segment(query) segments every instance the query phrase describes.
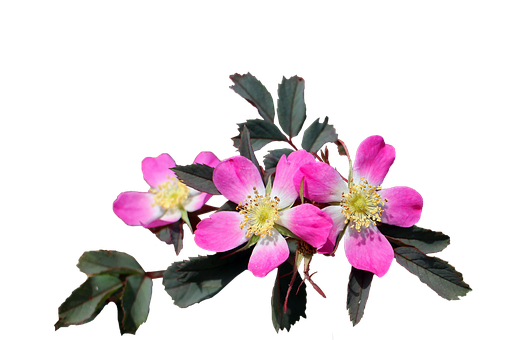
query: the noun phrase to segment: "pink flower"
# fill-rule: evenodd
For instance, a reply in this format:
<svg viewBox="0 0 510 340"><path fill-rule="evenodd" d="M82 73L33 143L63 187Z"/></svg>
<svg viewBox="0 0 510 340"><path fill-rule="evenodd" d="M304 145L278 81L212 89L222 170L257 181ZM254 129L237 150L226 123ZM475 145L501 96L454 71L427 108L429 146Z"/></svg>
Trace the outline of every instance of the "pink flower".
<svg viewBox="0 0 510 340"><path fill-rule="evenodd" d="M209 199L212 195L198 191L188 187L178 180L174 172L170 168L177 166L169 154L162 154L155 158L149 156L142 161L142 170L144 178L151 188L148 192L124 192L119 195L113 204L113 210L116 215L127 224L133 226L141 225L147 228L160 226L178 221L182 216L183 211L193 212L201 208ZM217 165L220 161L212 152L202 152L194 159L194 164L200 163L213 167Z"/></svg>
<svg viewBox="0 0 510 340"><path fill-rule="evenodd" d="M260 174L255 165L245 157L237 156L228 159L217 165L213 174L213 181L219 191L228 199L239 204L238 211L223 211L212 214L210 218L204 219L198 224L195 234L195 241L197 245L206 250L220 252L231 250L247 242L253 237L258 240L255 246L248 264L248 268L256 277L263 277L276 268L288 258L289 250L286 240L276 229L282 226L288 229L295 235L314 247L320 247L326 242L329 231L332 226L331 218L318 208L310 204L304 204L292 207L299 194L294 187L293 178L301 165L310 162L314 162L313 156L302 150L291 154L287 157L283 155L277 165L275 178L272 188L267 192Z"/></svg>
<svg viewBox="0 0 510 340"><path fill-rule="evenodd" d="M333 227L326 243L318 252L328 254L334 250L337 237L347 224L345 239L345 250L347 258L351 265L358 269L369 271L381 277L388 271L394 256L393 250L387 239L380 232L376 226L377 221L401 227L410 227L419 221L423 204L422 196L413 189L408 187L395 187L387 189L381 189L381 185L395 158L395 150L391 145L387 145L381 136L371 136L363 141L357 151L353 169L353 182L348 186L335 169L324 163L312 163L303 165L300 170L305 177L304 196L314 201L333 204L322 210L330 215L333 221ZM295 188L299 185L302 177L295 177Z"/></svg>

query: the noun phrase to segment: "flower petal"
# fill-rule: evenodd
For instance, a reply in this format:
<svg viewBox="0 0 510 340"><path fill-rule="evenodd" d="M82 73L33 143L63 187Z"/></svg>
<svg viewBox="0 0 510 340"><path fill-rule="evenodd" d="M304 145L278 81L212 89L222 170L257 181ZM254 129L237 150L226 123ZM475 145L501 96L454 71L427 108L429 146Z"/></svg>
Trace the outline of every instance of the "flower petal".
<svg viewBox="0 0 510 340"><path fill-rule="evenodd" d="M411 188L401 186L403 187L395 187L381 190L378 192L381 197L388 200L385 204L383 212L381 216L381 222L402 227L411 227L419 221L421 215L423 204L422 196L415 190Z"/></svg>
<svg viewBox="0 0 510 340"><path fill-rule="evenodd" d="M246 236L246 229L240 229L240 224L244 219L238 212L230 211L223 211L211 214L210 218L207 218L198 223L195 233L195 241L198 246L206 250L218 252L221 252L233 249L249 240Z"/></svg>
<svg viewBox="0 0 510 340"><path fill-rule="evenodd" d="M328 164L320 162L316 162L314 163L306 164L301 167L300 171L305 177L304 192L304 196L314 201L322 203L339 202L342 198L342 193L348 191L347 183L343 180L338 172ZM294 180L295 185L299 191L301 180L297 175Z"/></svg>
<svg viewBox="0 0 510 340"><path fill-rule="evenodd" d="M220 160L216 157L214 153L210 152L202 152L197 155L197 156L194 161L193 164L204 164L214 168L215 167L220 163Z"/></svg>
<svg viewBox="0 0 510 340"><path fill-rule="evenodd" d="M357 184L363 176L371 185L378 186L382 183L384 179L395 159L395 150L392 145L385 144L384 139L380 136L375 136L367 137L360 145L357 151L353 169L353 174L354 180Z"/></svg>
<svg viewBox="0 0 510 340"><path fill-rule="evenodd" d="M157 219L146 225L142 224L143 226L144 227L149 229L152 228L160 227L162 226L171 224L172 222L165 221L160 219Z"/></svg>
<svg viewBox="0 0 510 340"><path fill-rule="evenodd" d="M334 251L335 245L336 247L336 242L337 238L340 233L345 227L345 216L342 212L342 208L339 206L329 206L322 209L322 211L329 215L332 219L333 225L329 232L327 240L325 244L317 250L318 253L323 254L329 254Z"/></svg>
<svg viewBox="0 0 510 340"><path fill-rule="evenodd" d="M168 209L166 212L160 219L167 222L168 223L172 223L178 221L182 216L181 210L177 207L175 207Z"/></svg>
<svg viewBox="0 0 510 340"><path fill-rule="evenodd" d="M286 240L274 228L270 234L260 238L254 248L248 264L248 268L256 277L265 277L270 272L284 262L289 256L290 252Z"/></svg>
<svg viewBox="0 0 510 340"><path fill-rule="evenodd" d="M213 175L213 181L220 193L229 200L236 203L244 202L248 195L253 196L253 188L255 187L261 195L265 195L265 188L259 172L255 165L248 159L242 156L234 156L218 164L215 169Z"/></svg>
<svg viewBox="0 0 510 340"><path fill-rule="evenodd" d="M157 188L159 184L160 185L170 180L169 179L177 177L172 170L168 169L176 166L174 161L169 154L164 153L155 158L153 157L146 157L142 162L142 168L143 176L146 182L153 188Z"/></svg>
<svg viewBox="0 0 510 340"><path fill-rule="evenodd" d="M143 224L147 224L161 217L166 211L159 206L153 206L154 200L154 194L141 192L122 192L113 203L113 211L123 222L131 226L139 226Z"/></svg>
<svg viewBox="0 0 510 340"><path fill-rule="evenodd" d="M201 192L191 188L189 188L189 193L188 197L182 204L183 208L187 211L189 212L193 212L201 208L212 196L211 194Z"/></svg>
<svg viewBox="0 0 510 340"><path fill-rule="evenodd" d="M297 236L314 247L319 248L324 245L327 240L332 224L332 219L328 214L311 204L302 204L287 210L281 211L277 223L285 227Z"/></svg>
<svg viewBox="0 0 510 340"><path fill-rule="evenodd" d="M284 208L292 205L299 196L299 185L296 191L294 184L294 178L300 171L300 167L305 164L315 162L314 156L304 150L300 150L291 153L288 158L283 154L277 165L275 179L272 187L271 196L277 196L280 200L279 207ZM301 179L303 176L298 175Z"/></svg>
<svg viewBox="0 0 510 340"><path fill-rule="evenodd" d="M375 225L371 224L368 228L362 227L360 233L354 228L348 226L344 236L345 240L345 250L346 256L351 265L358 269L369 271L380 277L384 276L388 271L394 256L393 250L388 240L380 232Z"/></svg>

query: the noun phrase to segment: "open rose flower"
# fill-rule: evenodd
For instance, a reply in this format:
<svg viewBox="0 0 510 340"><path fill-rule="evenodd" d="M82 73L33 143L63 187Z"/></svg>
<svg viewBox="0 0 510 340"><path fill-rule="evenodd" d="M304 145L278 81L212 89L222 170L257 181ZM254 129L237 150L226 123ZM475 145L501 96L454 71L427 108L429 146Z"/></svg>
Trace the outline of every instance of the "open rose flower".
<svg viewBox="0 0 510 340"><path fill-rule="evenodd" d="M317 162L303 165L300 170L302 174L294 178L295 187L299 186L303 174L305 178L304 193L305 197L317 202L334 204L323 209L332 217L334 227L332 228L327 243L317 252L326 254L333 252L337 236L347 226L345 234L345 250L347 258L351 265L358 269L369 271L381 277L388 271L394 256L393 250L387 239L380 232L376 226L376 221L401 227L411 227L420 220L423 203L421 195L413 189L408 187L395 187L387 189L381 189L381 185L395 158L395 150L391 145L387 145L381 136L371 136L364 140L358 148L353 168L353 180L349 187L336 170L327 164Z"/></svg>
<svg viewBox="0 0 510 340"><path fill-rule="evenodd" d="M212 195L198 191L188 187L178 180L174 172L170 168L177 166L169 154L164 153L155 158L151 157L145 158L142 162L142 171L144 179L151 187L148 192L124 192L120 194L113 204L113 210L116 215L127 224L133 226L137 226L141 225L147 228L156 227L178 221L182 216L182 211L192 212L198 210L209 200ZM212 152L202 152L194 159L194 164L204 164L214 168L220 161Z"/></svg>
<svg viewBox="0 0 510 340"><path fill-rule="evenodd" d="M318 208L310 204L304 204L287 209L293 205L299 194L294 187L293 178L301 165L310 162L314 162L313 156L303 150L290 154L288 158L284 155L277 164L275 178L271 191L267 193L261 176L255 165L247 158L240 156L231 157L217 165L213 174L213 181L219 191L228 199L239 204L238 211L223 211L212 214L210 218L204 219L198 224L195 234L195 241L197 245L206 250L220 252L231 250L249 241L252 236L259 237L251 255L247 268L257 277L263 277L276 268L288 258L289 250L286 240L274 227L278 225L285 227L295 235L314 247L321 247L326 241L333 222L329 216Z"/></svg>

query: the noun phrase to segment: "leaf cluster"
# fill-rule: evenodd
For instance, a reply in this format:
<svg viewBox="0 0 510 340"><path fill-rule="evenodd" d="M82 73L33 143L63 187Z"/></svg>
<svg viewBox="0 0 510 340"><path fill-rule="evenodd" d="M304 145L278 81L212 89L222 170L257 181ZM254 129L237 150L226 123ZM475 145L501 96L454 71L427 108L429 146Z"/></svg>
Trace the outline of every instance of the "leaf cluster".
<svg viewBox="0 0 510 340"><path fill-rule="evenodd" d="M85 282L75 290L71 294L58 309L59 319L55 325L55 330L72 325L79 325L92 321L102 310L107 303L114 302L117 306L119 327L121 334L129 333L135 334L139 326L146 321L149 311L149 307L152 291L152 280L133 257L121 252L100 250L86 252L81 256L77 265L80 270L88 276Z"/></svg>
<svg viewBox="0 0 510 340"><path fill-rule="evenodd" d="M377 227L388 240L394 249L394 254L396 261L410 272L418 277L420 281L426 284L440 296L448 300L458 300L460 296L464 296L472 289L463 280L462 274L447 262L436 257L429 256L426 254L440 252L450 244L450 238L442 233L414 226L406 228L380 223ZM347 301L347 307L351 321L355 325L361 320L367 302L373 275L369 272L357 269L353 267L349 279Z"/></svg>

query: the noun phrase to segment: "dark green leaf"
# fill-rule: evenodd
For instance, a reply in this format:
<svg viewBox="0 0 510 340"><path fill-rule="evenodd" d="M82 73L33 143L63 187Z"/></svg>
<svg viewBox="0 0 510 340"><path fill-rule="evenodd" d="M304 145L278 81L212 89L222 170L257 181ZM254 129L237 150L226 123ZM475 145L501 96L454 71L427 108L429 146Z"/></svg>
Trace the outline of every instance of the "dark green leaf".
<svg viewBox="0 0 510 340"><path fill-rule="evenodd" d="M99 275L97 276L89 277L82 285L72 292L72 293L58 309L59 319L55 325L55 330L71 325L79 325L93 320L97 316L104 306L109 297L122 287L122 281L115 276L107 275Z"/></svg>
<svg viewBox="0 0 510 340"><path fill-rule="evenodd" d="M193 164L185 166L177 166L170 169L175 172L179 179L186 185L199 191L208 193L214 195L219 195L220 193L215 186L212 179L213 177L214 168L208 166L203 164Z"/></svg>
<svg viewBox="0 0 510 340"><path fill-rule="evenodd" d="M258 170L262 178L262 173L258 162L254 153L250 138L250 133L246 125L244 127L243 125L243 130L241 133L241 137L239 151L241 156L245 157L252 161Z"/></svg>
<svg viewBox="0 0 510 340"><path fill-rule="evenodd" d="M304 91L305 83L304 79L296 76L289 79L283 78L281 83L278 88L278 121L284 132L291 138L299 134L300 131L306 118L306 106L304 100Z"/></svg>
<svg viewBox="0 0 510 340"><path fill-rule="evenodd" d="M357 269L352 266L351 272L349 277L347 301L347 308L349 312L350 319L354 326L359 323L363 315L364 311L368 298L372 280L373 276L373 273L366 271Z"/></svg>
<svg viewBox="0 0 510 340"><path fill-rule="evenodd" d="M172 298L177 306L184 308L212 297L218 293L238 275L247 269L248 262L253 248L237 252L234 251L218 253L211 255L200 257L194 257L187 261L181 261L173 263L165 272L163 278L163 283L167 292Z"/></svg>
<svg viewBox="0 0 510 340"><path fill-rule="evenodd" d="M90 276L102 274L118 274L122 275L139 274L144 274L145 272L135 259L131 256L123 252L100 250L98 251L90 251L86 252L81 256L77 265L80 270Z"/></svg>
<svg viewBox="0 0 510 340"><path fill-rule="evenodd" d="M292 278L293 270L293 265L288 260L278 267L278 270L272 294L271 302L272 310L272 319L273 325L276 331L285 329L290 330L291 326L295 324L301 317L306 318L305 309L306 311L306 286L298 273L291 289L287 303L287 312L284 314L284 304L288 289Z"/></svg>
<svg viewBox="0 0 510 340"><path fill-rule="evenodd" d="M236 207L237 209L238 204L231 201L228 201L225 203L217 210L218 212L223 211L237 211Z"/></svg>
<svg viewBox="0 0 510 340"><path fill-rule="evenodd" d="M430 257L414 248L402 247L394 248L395 256L397 262L419 278L423 282L425 283L439 295L448 300L458 300L460 296L464 296L472 289L463 280L462 274L456 271L454 267L447 262L435 257Z"/></svg>
<svg viewBox="0 0 510 340"><path fill-rule="evenodd" d="M250 132L250 139L254 152L260 149L267 144L273 141L286 141L286 138L283 134L275 124L268 121L258 119L253 120L248 120L244 123L238 124L239 127L238 130L241 133L243 130L244 126L246 126ZM240 134L237 136L232 138L234 142L234 146L239 149L240 145L240 140L241 136Z"/></svg>
<svg viewBox="0 0 510 340"><path fill-rule="evenodd" d="M183 221L179 219L179 221L158 227L150 228L148 229L162 241L170 245L174 244L174 248L177 256L182 249L183 245L183 237L184 233L183 228Z"/></svg>
<svg viewBox="0 0 510 340"><path fill-rule="evenodd" d="M135 334L139 326L147 320L152 291L152 279L148 277L140 275L133 275L126 278L125 286L122 297L121 303L123 314L122 321L119 325L121 334L129 333L130 334Z"/></svg>
<svg viewBox="0 0 510 340"><path fill-rule="evenodd" d="M313 153L318 151L325 143L330 142L337 142L338 136L333 126L328 124L328 117L325 117L324 123L319 123L319 118L310 125L305 131L303 137L302 143L302 147L309 152Z"/></svg>
<svg viewBox="0 0 510 340"><path fill-rule="evenodd" d="M289 156L294 150L288 148L284 148L282 149L270 150L269 153L264 156L264 161L263 159L264 165L266 170L272 168L276 167L277 164L282 156L284 155Z"/></svg>
<svg viewBox="0 0 510 340"><path fill-rule="evenodd" d="M96 320L99 315L108 304L108 301L102 301L102 303L96 307L96 309L89 318L80 322L72 325L77 326L85 325L92 322L92 321ZM59 322L57 322L54 327L56 331L62 328L69 328L71 325Z"/></svg>
<svg viewBox="0 0 510 340"><path fill-rule="evenodd" d="M380 223L377 227L384 235L392 239L395 239L407 245L416 247L425 254L429 253L440 252L450 244L450 237L440 232L437 232L415 226L408 228L404 228Z"/></svg>
<svg viewBox="0 0 510 340"><path fill-rule="evenodd" d="M260 81L249 73L243 75L235 74L230 76L230 78L235 84L229 87L255 107L257 108L259 113L265 121L273 122L275 113L273 99L271 95Z"/></svg>

